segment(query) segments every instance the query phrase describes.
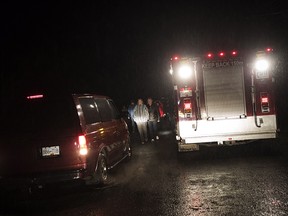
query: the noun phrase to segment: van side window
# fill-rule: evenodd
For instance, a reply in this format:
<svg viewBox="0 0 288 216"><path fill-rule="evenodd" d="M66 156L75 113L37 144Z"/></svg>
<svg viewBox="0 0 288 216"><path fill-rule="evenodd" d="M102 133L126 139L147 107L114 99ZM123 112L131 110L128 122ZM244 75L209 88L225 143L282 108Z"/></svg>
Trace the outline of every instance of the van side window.
<svg viewBox="0 0 288 216"><path fill-rule="evenodd" d="M120 113L116 106L114 102L110 99L109 101L108 99L109 104L111 108L112 114L112 118L115 119L120 119L121 117Z"/></svg>
<svg viewBox="0 0 288 216"><path fill-rule="evenodd" d="M100 115L102 122L104 122L111 121L112 119L112 114L111 109L106 99L104 98L98 98L96 99L95 99L98 109L100 113Z"/></svg>
<svg viewBox="0 0 288 216"><path fill-rule="evenodd" d="M87 124L91 124L96 123L101 121L100 116L95 103L93 99L94 98L79 98L79 101L83 111L84 116L86 123Z"/></svg>

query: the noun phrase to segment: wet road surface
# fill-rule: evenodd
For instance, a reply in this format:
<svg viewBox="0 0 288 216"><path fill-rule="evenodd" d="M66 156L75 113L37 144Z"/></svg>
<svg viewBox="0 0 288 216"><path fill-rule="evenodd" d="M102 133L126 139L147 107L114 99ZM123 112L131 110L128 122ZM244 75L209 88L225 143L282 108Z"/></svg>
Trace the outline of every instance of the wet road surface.
<svg viewBox="0 0 288 216"><path fill-rule="evenodd" d="M124 215L201 215L288 215L288 156L286 144L288 145L288 137L282 136L278 142L258 142L239 146L212 148L202 148L199 152L177 153L172 134L163 133L159 142L141 145L134 138L133 147L133 157L130 162L121 164L111 171L110 183L104 187L91 186L87 187L80 184L51 185L41 191L30 196L23 194L19 195L15 198L16 194L5 195L5 200L2 199L0 211L1 215L59 215L72 216L87 215L91 216Z"/></svg>

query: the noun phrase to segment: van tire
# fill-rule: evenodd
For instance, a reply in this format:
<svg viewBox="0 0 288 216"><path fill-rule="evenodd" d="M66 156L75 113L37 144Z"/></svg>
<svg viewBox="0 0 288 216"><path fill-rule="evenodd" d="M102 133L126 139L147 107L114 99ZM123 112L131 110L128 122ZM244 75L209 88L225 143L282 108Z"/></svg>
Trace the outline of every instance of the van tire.
<svg viewBox="0 0 288 216"><path fill-rule="evenodd" d="M95 175L95 180L96 184L103 185L107 183L108 181L108 169L106 157L105 158L104 154L100 154L99 157L98 161L97 168Z"/></svg>

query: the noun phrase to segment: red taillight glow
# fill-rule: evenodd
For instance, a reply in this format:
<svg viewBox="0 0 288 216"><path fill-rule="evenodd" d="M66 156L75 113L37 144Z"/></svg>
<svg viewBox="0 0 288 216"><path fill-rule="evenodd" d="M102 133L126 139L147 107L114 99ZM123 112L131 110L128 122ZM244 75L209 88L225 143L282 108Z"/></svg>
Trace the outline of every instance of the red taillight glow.
<svg viewBox="0 0 288 216"><path fill-rule="evenodd" d="M261 103L261 109L262 113L269 113L270 111L269 100L268 93L266 92L262 92L260 93Z"/></svg>
<svg viewBox="0 0 288 216"><path fill-rule="evenodd" d="M174 60L178 60L179 59L177 55L176 57L175 55Z"/></svg>
<svg viewBox="0 0 288 216"><path fill-rule="evenodd" d="M266 51L269 52L273 51L273 49L271 48L267 48Z"/></svg>
<svg viewBox="0 0 288 216"><path fill-rule="evenodd" d="M237 53L236 51L232 51L232 53L230 53L234 56L238 54Z"/></svg>
<svg viewBox="0 0 288 216"><path fill-rule="evenodd" d="M191 109L191 103L184 103L184 109Z"/></svg>
<svg viewBox="0 0 288 216"><path fill-rule="evenodd" d="M79 151L80 155L86 155L88 154L88 150L86 141L86 137L83 135L82 135L78 137L79 145Z"/></svg>
<svg viewBox="0 0 288 216"><path fill-rule="evenodd" d="M261 103L268 103L269 102L268 97L262 97L261 99Z"/></svg>
<svg viewBox="0 0 288 216"><path fill-rule="evenodd" d="M27 96L27 99L37 99L45 97L41 94L37 95L35 95Z"/></svg>
<svg viewBox="0 0 288 216"><path fill-rule="evenodd" d="M190 99L185 99L184 102L184 109L187 110L192 109L192 104Z"/></svg>
<svg viewBox="0 0 288 216"><path fill-rule="evenodd" d="M191 118L192 116L192 104L190 99L184 99L184 104L183 102L184 110L184 117L187 118Z"/></svg>

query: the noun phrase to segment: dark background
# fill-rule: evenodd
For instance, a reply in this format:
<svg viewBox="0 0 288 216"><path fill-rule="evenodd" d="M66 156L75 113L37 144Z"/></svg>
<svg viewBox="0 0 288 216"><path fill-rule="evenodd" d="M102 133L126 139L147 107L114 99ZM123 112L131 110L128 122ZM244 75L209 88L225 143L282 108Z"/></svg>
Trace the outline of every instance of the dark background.
<svg viewBox="0 0 288 216"><path fill-rule="evenodd" d="M44 91L42 89L65 89L72 92L94 92L111 96L119 106L128 103L130 99L151 96L155 98L171 95L171 85L169 77L169 61L171 56L175 54L182 55L234 49L242 50L249 49L264 49L268 47L273 47L281 62L277 76L278 97L281 101L280 109L284 114L287 107L285 87L287 80L286 71L286 65L288 38L288 10L283 1L266 1L252 0L246 3L242 1L213 1L213 4L208 1L114 1L67 2L39 1L11 1L1 4L1 98L18 93L25 94Z"/></svg>

